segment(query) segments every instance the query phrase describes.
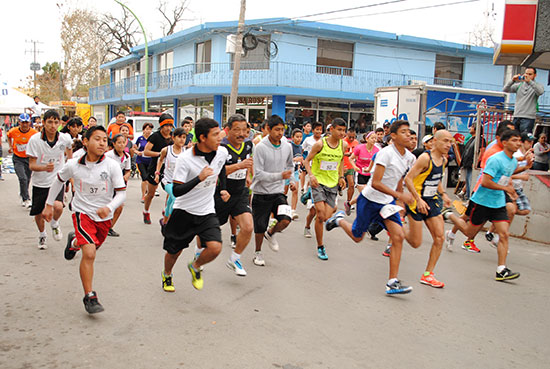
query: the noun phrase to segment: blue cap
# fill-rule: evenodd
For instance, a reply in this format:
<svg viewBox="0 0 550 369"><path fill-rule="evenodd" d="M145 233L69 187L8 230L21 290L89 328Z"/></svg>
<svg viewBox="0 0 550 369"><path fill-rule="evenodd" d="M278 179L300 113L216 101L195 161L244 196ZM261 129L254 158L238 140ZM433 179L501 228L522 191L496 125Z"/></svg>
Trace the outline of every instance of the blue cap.
<svg viewBox="0 0 550 369"><path fill-rule="evenodd" d="M28 115L30 114L23 113L21 114L20 114L18 119L19 119L20 122L30 122L31 120L30 116Z"/></svg>

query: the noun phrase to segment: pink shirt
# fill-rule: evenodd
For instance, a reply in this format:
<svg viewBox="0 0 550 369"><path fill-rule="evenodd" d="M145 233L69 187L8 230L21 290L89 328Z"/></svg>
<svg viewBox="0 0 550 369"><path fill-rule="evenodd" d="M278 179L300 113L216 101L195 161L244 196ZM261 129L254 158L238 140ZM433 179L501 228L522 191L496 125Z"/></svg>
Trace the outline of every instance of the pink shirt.
<svg viewBox="0 0 550 369"><path fill-rule="evenodd" d="M367 170L371 162L372 158L379 150L376 146L373 146L372 150L370 151L367 150L366 144L361 144L356 146L353 152L355 156L356 160L356 166L360 169L359 173L370 177L370 173Z"/></svg>

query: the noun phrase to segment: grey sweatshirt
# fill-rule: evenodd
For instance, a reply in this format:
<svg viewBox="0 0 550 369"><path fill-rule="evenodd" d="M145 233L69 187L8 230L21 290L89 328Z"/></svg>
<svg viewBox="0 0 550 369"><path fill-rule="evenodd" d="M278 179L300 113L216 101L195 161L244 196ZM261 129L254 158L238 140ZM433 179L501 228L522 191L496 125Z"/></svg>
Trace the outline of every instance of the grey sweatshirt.
<svg viewBox="0 0 550 369"><path fill-rule="evenodd" d="M510 93L516 93L516 102L513 117L535 119L537 110L536 107L538 96L541 96L544 92L544 87L540 84L534 81L525 81L515 82L511 80L504 87L502 91Z"/></svg>
<svg viewBox="0 0 550 369"><path fill-rule="evenodd" d="M291 145L283 138L279 147L275 147L269 140L269 137L264 137L256 146L253 154L254 170L254 179L251 187L254 194L271 194L284 193L285 180L282 177L282 172L289 170L293 170L292 151ZM289 181L294 182L292 175Z"/></svg>

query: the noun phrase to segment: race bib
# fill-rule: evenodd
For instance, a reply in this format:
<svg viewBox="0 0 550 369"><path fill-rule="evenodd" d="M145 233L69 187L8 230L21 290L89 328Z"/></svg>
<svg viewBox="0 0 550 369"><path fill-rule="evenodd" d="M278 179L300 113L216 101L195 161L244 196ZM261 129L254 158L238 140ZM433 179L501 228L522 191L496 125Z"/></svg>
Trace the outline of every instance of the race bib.
<svg viewBox="0 0 550 369"><path fill-rule="evenodd" d="M217 182L217 175L213 175L213 176L208 177L203 181L196 186L196 188L204 188L215 187Z"/></svg>
<svg viewBox="0 0 550 369"><path fill-rule="evenodd" d="M506 176L502 176L497 183L498 184L502 186L508 186L510 182L510 177Z"/></svg>
<svg viewBox="0 0 550 369"><path fill-rule="evenodd" d="M17 151L22 152L26 151L26 148L27 144L16 144Z"/></svg>
<svg viewBox="0 0 550 369"><path fill-rule="evenodd" d="M438 187L436 186L426 186L424 189L422 196L425 197L432 197L436 195L437 193Z"/></svg>
<svg viewBox="0 0 550 369"><path fill-rule="evenodd" d="M320 169L322 170L329 171L334 171L338 169L338 162L325 161L321 161L320 165Z"/></svg>
<svg viewBox="0 0 550 369"><path fill-rule="evenodd" d="M383 206L379 213L382 218L386 219L394 214L398 213L399 211L403 210L403 208L397 205L392 204L388 204L388 205Z"/></svg>
<svg viewBox="0 0 550 369"><path fill-rule="evenodd" d="M52 163L55 165L61 163L61 155L54 156L42 155L40 159L40 164L47 164Z"/></svg>
<svg viewBox="0 0 550 369"><path fill-rule="evenodd" d="M84 196L98 196L106 194L108 191L108 187L107 182L91 183L85 182L81 180L78 189Z"/></svg>
<svg viewBox="0 0 550 369"><path fill-rule="evenodd" d="M247 169L241 169L232 173L227 176L228 179L237 180L241 180L246 178L246 175Z"/></svg>
<svg viewBox="0 0 550 369"><path fill-rule="evenodd" d="M368 172L368 167L363 167L361 171L362 174L365 175L370 174L369 170Z"/></svg>
<svg viewBox="0 0 550 369"><path fill-rule="evenodd" d="M292 215L291 211L291 207L288 205L279 205L277 211L277 215L281 215L291 217Z"/></svg>

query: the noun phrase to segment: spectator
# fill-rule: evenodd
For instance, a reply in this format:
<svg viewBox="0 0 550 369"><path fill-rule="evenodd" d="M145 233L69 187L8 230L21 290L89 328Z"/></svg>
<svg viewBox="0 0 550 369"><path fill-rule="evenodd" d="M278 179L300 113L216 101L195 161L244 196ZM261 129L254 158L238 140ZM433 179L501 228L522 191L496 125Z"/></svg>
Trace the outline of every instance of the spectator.
<svg viewBox="0 0 550 369"><path fill-rule="evenodd" d="M544 87L540 84L535 82L536 74L536 69L532 67L528 67L523 75L518 74L513 76L512 80L505 84L503 92L516 93L516 99L513 117L513 122L516 129L521 133L525 132L529 133L533 133L534 124L538 107L538 97L544 93Z"/></svg>
<svg viewBox="0 0 550 369"><path fill-rule="evenodd" d="M107 137L112 138L116 135L120 133L120 127L124 125L128 126L129 128L129 139L133 139L134 135L134 131L132 125L126 122L126 117L124 112L120 111L119 110L116 114L116 120L115 122L110 124L107 129Z"/></svg>
<svg viewBox="0 0 550 369"><path fill-rule="evenodd" d="M534 153L535 157L532 169L544 171L548 171L549 167L548 162L550 150L550 146L547 142L547 138L546 134L542 133L539 137L537 142L534 146Z"/></svg>

